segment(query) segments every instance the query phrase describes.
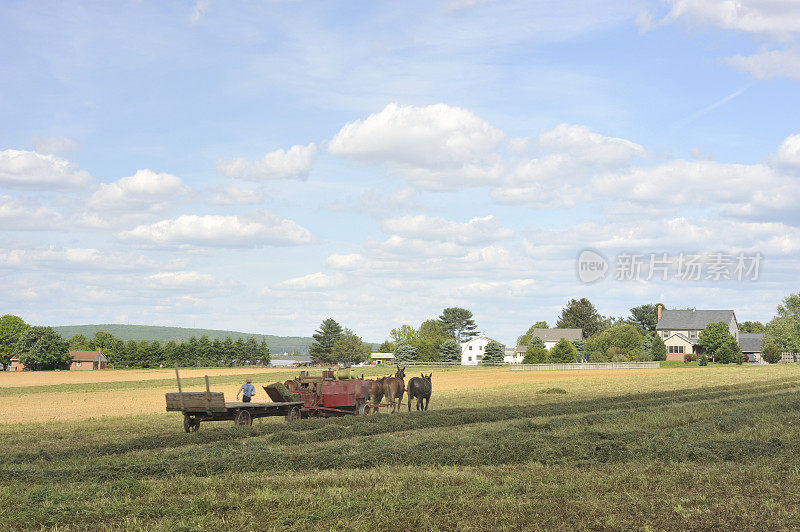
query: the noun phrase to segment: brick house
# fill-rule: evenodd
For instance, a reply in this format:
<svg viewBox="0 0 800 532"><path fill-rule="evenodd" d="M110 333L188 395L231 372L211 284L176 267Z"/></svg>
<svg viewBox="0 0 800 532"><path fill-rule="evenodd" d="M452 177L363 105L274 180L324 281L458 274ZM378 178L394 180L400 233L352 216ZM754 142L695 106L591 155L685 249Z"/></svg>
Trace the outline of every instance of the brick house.
<svg viewBox="0 0 800 532"><path fill-rule="evenodd" d="M90 370L103 369L107 367L108 360L101 350L94 351L68 351L72 360L69 367L61 369L78 370ZM19 356L13 356L8 367L8 371L21 371L25 369L25 366L19 362Z"/></svg>

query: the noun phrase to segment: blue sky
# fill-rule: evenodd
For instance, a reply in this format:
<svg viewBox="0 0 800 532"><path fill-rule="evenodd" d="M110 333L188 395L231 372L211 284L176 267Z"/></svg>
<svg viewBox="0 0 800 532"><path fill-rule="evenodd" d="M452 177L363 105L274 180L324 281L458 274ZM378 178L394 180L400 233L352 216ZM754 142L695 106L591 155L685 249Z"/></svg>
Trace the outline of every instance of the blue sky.
<svg viewBox="0 0 800 532"><path fill-rule="evenodd" d="M660 300L671 307L734 308L739 318L768 320L782 297L795 290L800 241L796 201L800 194L800 4L791 1L743 0L734 4L720 0L520 2L457 0L438 2L207 2L3 3L0 7L0 261L2 310L38 324L129 323L221 328L277 334L308 335L329 315L373 342L386 338L390 329L404 323L415 325L454 304L472 309L483 332L509 344L535 320L553 322L568 298L589 297L604 315L625 315L631 306ZM618 254L666 254L676 268L679 254L714 254L763 256L757 280L616 280L614 270ZM576 256L587 247L606 257L611 265L605 280L585 285L576 276Z"/></svg>

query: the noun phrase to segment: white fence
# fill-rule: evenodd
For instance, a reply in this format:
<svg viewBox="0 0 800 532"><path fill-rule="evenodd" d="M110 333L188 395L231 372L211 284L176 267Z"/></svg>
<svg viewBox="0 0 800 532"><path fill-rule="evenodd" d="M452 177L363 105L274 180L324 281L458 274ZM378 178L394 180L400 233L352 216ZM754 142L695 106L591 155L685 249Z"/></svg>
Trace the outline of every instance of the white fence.
<svg viewBox="0 0 800 532"><path fill-rule="evenodd" d="M620 362L598 363L567 363L545 364L517 364L508 366L511 371L526 371L581 370L623 369L652 369L661 367L658 361L652 362Z"/></svg>

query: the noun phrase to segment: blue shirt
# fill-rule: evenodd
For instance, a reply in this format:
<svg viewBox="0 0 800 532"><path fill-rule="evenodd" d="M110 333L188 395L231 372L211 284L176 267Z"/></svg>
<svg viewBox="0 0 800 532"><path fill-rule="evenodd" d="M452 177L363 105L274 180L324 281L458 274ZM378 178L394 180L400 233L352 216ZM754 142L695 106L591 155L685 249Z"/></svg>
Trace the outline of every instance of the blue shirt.
<svg viewBox="0 0 800 532"><path fill-rule="evenodd" d="M254 386L250 383L245 383L241 388L243 392L243 396L250 397L254 395L255 390Z"/></svg>

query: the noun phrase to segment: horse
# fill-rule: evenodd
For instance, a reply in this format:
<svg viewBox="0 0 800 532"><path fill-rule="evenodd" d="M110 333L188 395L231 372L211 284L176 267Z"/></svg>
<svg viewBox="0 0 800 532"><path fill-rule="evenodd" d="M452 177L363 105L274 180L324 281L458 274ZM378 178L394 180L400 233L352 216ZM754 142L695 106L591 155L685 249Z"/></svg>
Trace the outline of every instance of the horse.
<svg viewBox="0 0 800 532"><path fill-rule="evenodd" d="M427 410L432 390L432 386L431 381L432 373L426 375L421 372L421 378L417 377L413 377L409 382L407 387L408 401L408 410L411 411L411 404L412 398L417 398L416 411ZM423 398L425 402L423 409Z"/></svg>
<svg viewBox="0 0 800 532"><path fill-rule="evenodd" d="M404 381L405 375L404 371L405 367L401 368L399 366L394 376L385 378L383 382L383 389L384 393L392 405L392 413L394 413L401 407L403 394L405 390L405 383Z"/></svg>
<svg viewBox="0 0 800 532"><path fill-rule="evenodd" d="M369 389L369 398L372 403L377 404L382 400L384 393L384 382L387 377L382 377L375 380L370 380L366 381Z"/></svg>

